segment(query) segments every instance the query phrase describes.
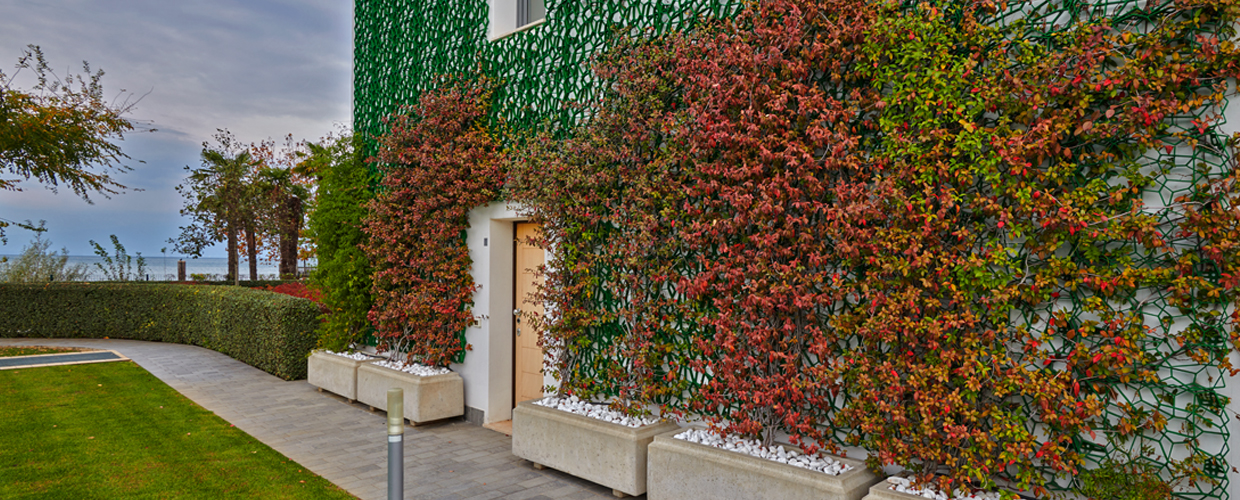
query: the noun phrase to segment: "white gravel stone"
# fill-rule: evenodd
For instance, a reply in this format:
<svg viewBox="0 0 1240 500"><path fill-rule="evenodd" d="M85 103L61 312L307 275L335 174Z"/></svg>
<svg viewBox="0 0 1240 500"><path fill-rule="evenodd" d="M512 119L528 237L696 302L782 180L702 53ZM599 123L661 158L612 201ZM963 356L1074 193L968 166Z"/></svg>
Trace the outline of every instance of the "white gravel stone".
<svg viewBox="0 0 1240 500"><path fill-rule="evenodd" d="M633 428L659 423L660 419L653 417L632 417L611 409L606 405L585 402L574 396L566 398L549 397L533 402L538 405L552 408Z"/></svg>
<svg viewBox="0 0 1240 500"><path fill-rule="evenodd" d="M373 359L373 357L359 352L344 353L329 351L331 350L324 350L325 353L355 360L364 361L364 360Z"/></svg>
<svg viewBox="0 0 1240 500"><path fill-rule="evenodd" d="M835 476L852 469L852 467L822 454L811 456L803 454L797 450L787 450L781 445L764 447L756 440L749 440L734 436L724 438L713 432L705 429L688 429L675 435L675 438L689 441L695 443L747 454L753 456L820 472Z"/></svg>
<svg viewBox="0 0 1240 500"><path fill-rule="evenodd" d="M389 361L375 362L376 365L419 376L430 376L451 373L450 369L439 367L434 367L417 363L406 363L399 361Z"/></svg>
<svg viewBox="0 0 1240 500"><path fill-rule="evenodd" d="M907 478L897 477L892 477L887 479L892 485L892 490L934 500L998 500L1002 497L996 492L980 492L972 494L957 494L953 496L928 487L914 487L911 480Z"/></svg>

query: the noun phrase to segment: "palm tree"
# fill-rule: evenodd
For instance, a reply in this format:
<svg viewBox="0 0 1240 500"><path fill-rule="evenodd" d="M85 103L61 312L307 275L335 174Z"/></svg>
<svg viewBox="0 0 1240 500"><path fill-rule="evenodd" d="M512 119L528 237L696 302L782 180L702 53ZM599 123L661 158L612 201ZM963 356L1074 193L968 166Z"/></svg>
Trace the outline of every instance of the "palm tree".
<svg viewBox="0 0 1240 500"><path fill-rule="evenodd" d="M182 235L173 241L176 251L199 257L205 247L226 238L227 244L229 278L239 285L238 252L240 233L245 233L250 261L251 280L256 279L256 230L254 220L256 188L253 178L256 163L248 150L232 147L236 143L228 132L220 131L215 138L220 144L220 148L211 148L205 142L201 154L202 166L196 169L186 168L190 173L186 182L176 188L186 199L186 205L180 213L191 217L192 223L182 228Z"/></svg>

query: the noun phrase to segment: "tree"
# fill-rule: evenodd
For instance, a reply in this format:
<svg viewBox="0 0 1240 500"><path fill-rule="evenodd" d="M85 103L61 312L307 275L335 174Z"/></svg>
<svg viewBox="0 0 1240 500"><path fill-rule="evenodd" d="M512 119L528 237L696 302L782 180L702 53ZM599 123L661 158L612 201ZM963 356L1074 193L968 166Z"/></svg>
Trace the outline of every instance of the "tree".
<svg viewBox="0 0 1240 500"><path fill-rule="evenodd" d="M123 139L124 133L133 130L133 124L123 117L137 102L126 99L118 104L105 98L101 82L103 70L92 72L89 64L83 63L84 75L69 75L62 79L51 71L39 46L29 45L16 65L17 71L9 76L0 71L0 170L14 177L0 179L0 190L20 191L19 183L33 178L55 192L59 186L66 186L85 201L91 202L89 195L95 193L108 197L128 188L111 177L110 173L131 170L121 162L129 158L114 141ZM27 91L15 88L15 81L24 69L32 71L37 83ZM0 219L0 237L12 222Z"/></svg>
<svg viewBox="0 0 1240 500"><path fill-rule="evenodd" d="M328 138L318 144L308 144L309 154L298 168L318 178L318 191L308 218L308 232L318 255L318 265L311 277L312 285L321 291L321 302L328 312L320 328L320 347L335 351L345 350L353 343L359 342L371 324L367 317L373 303L370 259L360 247L368 240L360 225L367 213L366 207L375 195L370 188L373 177L364 161L355 136L345 134Z"/></svg>
<svg viewBox="0 0 1240 500"><path fill-rule="evenodd" d="M260 163L255 179L255 215L259 223L257 229L263 246L271 250L270 255L278 257L280 277L296 275L300 249L300 235L303 225L306 204L313 200L314 192L310 168L304 161L314 153L306 151L310 145L305 143L295 144L289 134L283 147L277 148L271 139L250 146L251 155Z"/></svg>
<svg viewBox="0 0 1240 500"><path fill-rule="evenodd" d="M185 167L190 173L187 181L176 188L187 201L180 214L191 217L191 225L181 227L182 234L172 242L176 251L200 258L203 248L223 240L227 240L228 276L239 285L238 254L240 236L244 231L251 256L251 279L255 279L256 244L253 217L253 177L256 164L247 148L241 147L232 134L220 129L215 136L218 146L213 147L204 141L201 154L202 166L195 169Z"/></svg>

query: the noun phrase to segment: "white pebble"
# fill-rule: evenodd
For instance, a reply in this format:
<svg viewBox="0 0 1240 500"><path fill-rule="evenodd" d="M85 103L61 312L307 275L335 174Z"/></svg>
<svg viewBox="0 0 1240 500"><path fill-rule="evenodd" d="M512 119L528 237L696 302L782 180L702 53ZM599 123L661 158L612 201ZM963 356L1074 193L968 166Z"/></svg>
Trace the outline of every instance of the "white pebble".
<svg viewBox="0 0 1240 500"><path fill-rule="evenodd" d="M811 457L794 450L787 450L780 446L764 447L756 440L747 440L734 436L722 437L708 430L702 429L687 429L675 435L675 438L731 451L735 451L757 457L821 472L830 475L838 475L853 468L848 465L821 454Z"/></svg>
<svg viewBox="0 0 1240 500"><path fill-rule="evenodd" d="M604 405L587 403L574 396L566 398L549 397L533 402L541 406L552 408L628 427L635 428L658 423L660 419L653 417L640 418L628 416L620 412L615 411Z"/></svg>
<svg viewBox="0 0 1240 500"><path fill-rule="evenodd" d="M376 365L419 376L429 376L446 374L451 372L448 368L434 367L417 363L406 363L399 361L381 361L374 364Z"/></svg>
<svg viewBox="0 0 1240 500"><path fill-rule="evenodd" d="M358 352L345 353L335 352L328 350L323 351L328 354L344 357L350 359L362 361L372 359L372 357L362 353Z"/></svg>
<svg viewBox="0 0 1240 500"><path fill-rule="evenodd" d="M1002 497L996 492L980 492L972 494L957 493L951 496L932 488L928 485L923 487L914 487L911 480L907 478L897 477L892 477L887 479L892 486L891 489L898 492L914 495L933 500L998 500Z"/></svg>

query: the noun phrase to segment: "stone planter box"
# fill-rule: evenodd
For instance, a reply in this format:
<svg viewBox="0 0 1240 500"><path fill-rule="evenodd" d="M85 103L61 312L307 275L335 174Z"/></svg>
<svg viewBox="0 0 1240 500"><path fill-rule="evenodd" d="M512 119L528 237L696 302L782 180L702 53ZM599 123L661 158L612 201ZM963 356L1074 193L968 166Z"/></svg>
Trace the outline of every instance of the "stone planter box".
<svg viewBox="0 0 1240 500"><path fill-rule="evenodd" d="M836 476L679 439L673 437L678 431L657 435L649 449L648 499L653 500L705 499L757 499L780 500L804 499L827 500L861 500L880 479L859 461L836 457L832 457L854 468ZM796 448L784 443L786 448Z"/></svg>
<svg viewBox="0 0 1240 500"><path fill-rule="evenodd" d="M512 454L541 466L549 467L611 488L616 496L639 495L647 491L647 448L655 435L678 429L676 423L668 422L633 428L538 405L531 401L520 402L513 412L512 427Z"/></svg>
<svg viewBox="0 0 1240 500"><path fill-rule="evenodd" d="M404 408L404 417L416 425L427 422L464 415L464 399L463 380L458 373L452 372L446 374L429 376L420 376L371 364L363 364L358 368L357 383L358 401L373 408L387 409L387 391L391 388L403 388Z"/></svg>
<svg viewBox="0 0 1240 500"><path fill-rule="evenodd" d="M320 350L315 350L308 360L308 383L316 387L321 391L325 390L341 396L347 399L351 402L358 399L357 394L357 374L359 366L374 360L356 360L327 353Z"/></svg>

